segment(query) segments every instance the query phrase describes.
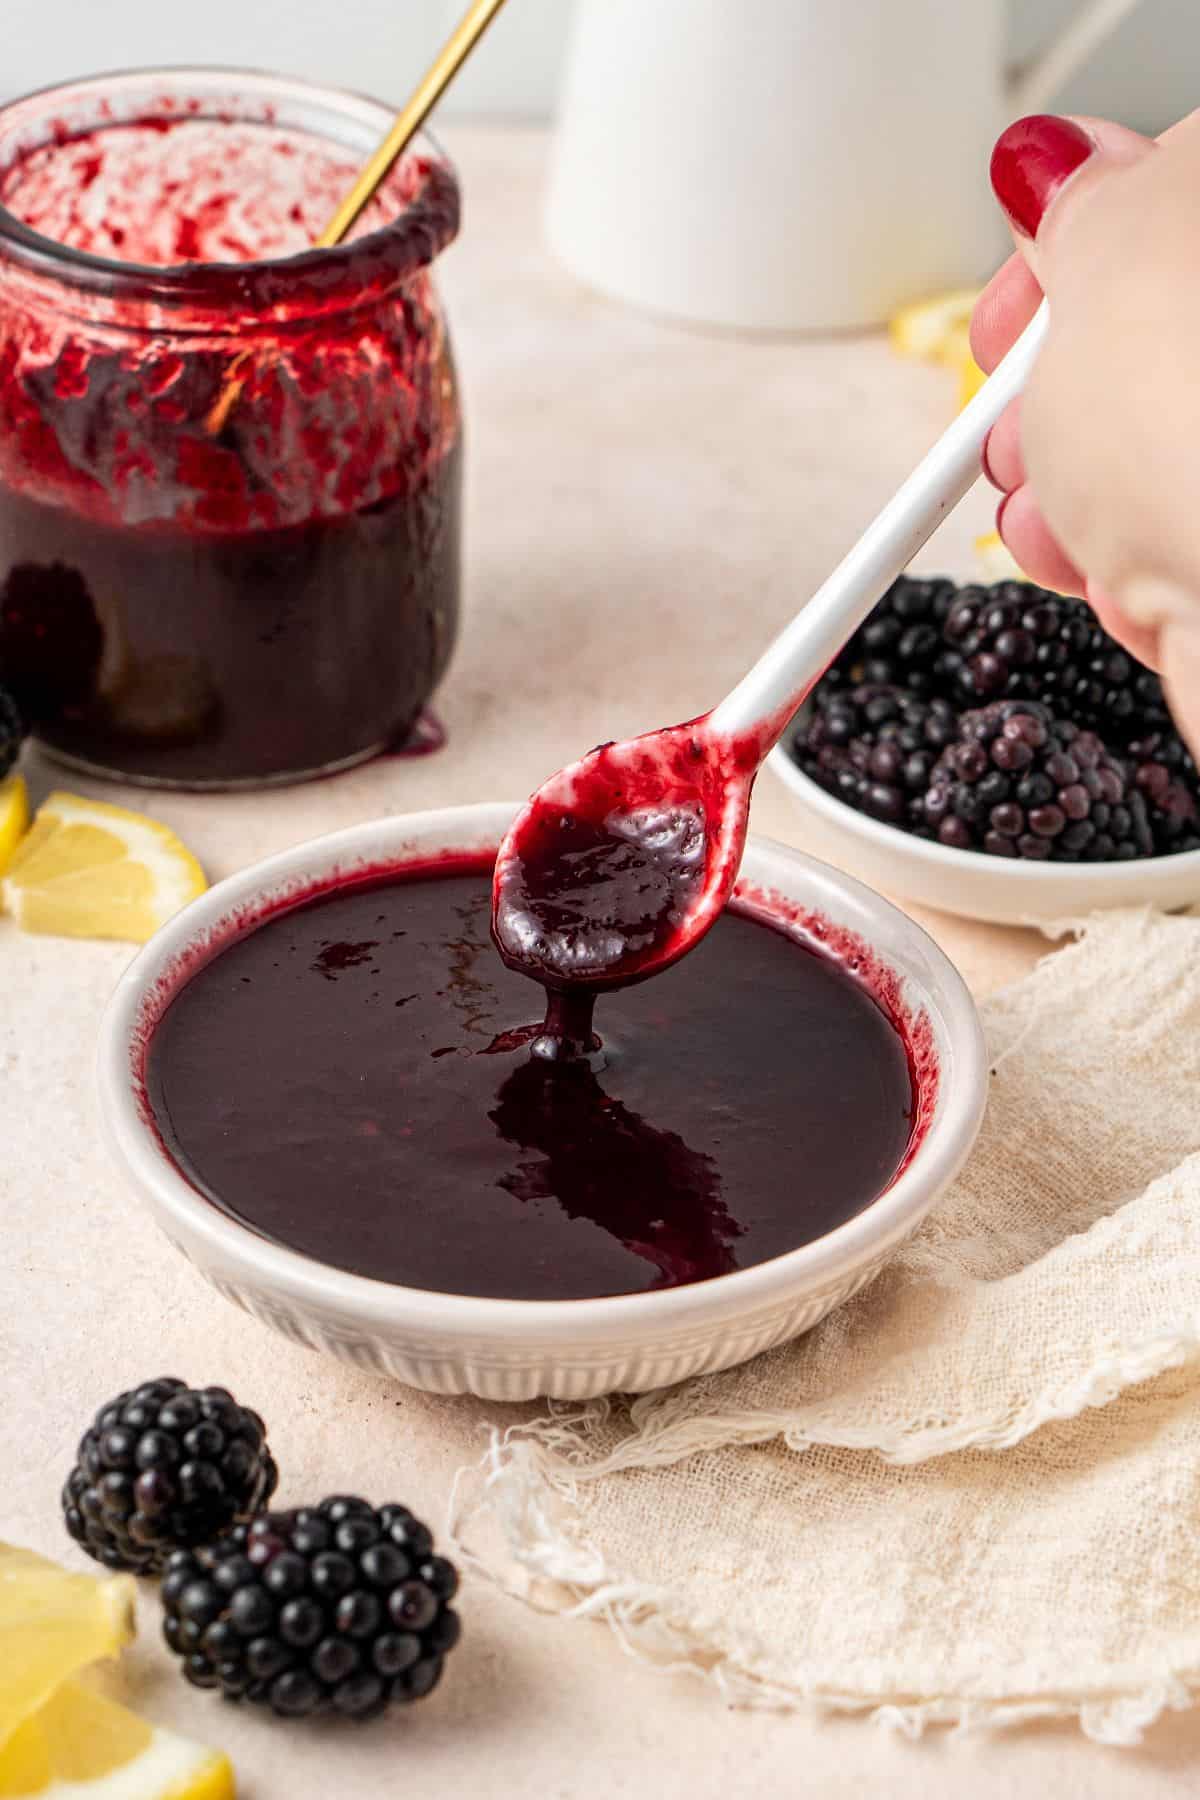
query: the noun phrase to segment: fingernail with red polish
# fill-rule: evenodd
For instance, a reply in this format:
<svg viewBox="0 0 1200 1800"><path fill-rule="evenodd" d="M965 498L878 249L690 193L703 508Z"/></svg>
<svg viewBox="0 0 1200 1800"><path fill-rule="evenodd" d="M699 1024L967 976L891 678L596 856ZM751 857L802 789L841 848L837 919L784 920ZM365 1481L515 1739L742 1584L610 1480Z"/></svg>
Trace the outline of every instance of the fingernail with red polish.
<svg viewBox="0 0 1200 1800"><path fill-rule="evenodd" d="M1092 155L1095 147L1090 137L1073 121L1052 115L1033 115L1014 122L999 138L992 153L990 172L992 187L1014 228L1034 239L1050 202L1066 180Z"/></svg>

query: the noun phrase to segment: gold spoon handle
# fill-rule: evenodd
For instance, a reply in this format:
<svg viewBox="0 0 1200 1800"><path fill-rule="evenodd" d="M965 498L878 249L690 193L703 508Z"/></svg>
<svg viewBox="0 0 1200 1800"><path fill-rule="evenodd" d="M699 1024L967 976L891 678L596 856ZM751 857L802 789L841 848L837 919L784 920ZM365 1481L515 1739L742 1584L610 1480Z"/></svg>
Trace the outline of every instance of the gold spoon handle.
<svg viewBox="0 0 1200 1800"><path fill-rule="evenodd" d="M448 39L385 138L363 169L316 244L318 248L334 247L344 239L501 8L506 0L473 0L466 14ZM241 373L252 354L247 348L232 359L221 389L203 424L207 435L217 437L224 428L246 383Z"/></svg>
<svg viewBox="0 0 1200 1800"><path fill-rule="evenodd" d="M396 120L388 134L364 168L317 242L317 247L328 248L340 243L359 217L503 5L505 0L474 0Z"/></svg>

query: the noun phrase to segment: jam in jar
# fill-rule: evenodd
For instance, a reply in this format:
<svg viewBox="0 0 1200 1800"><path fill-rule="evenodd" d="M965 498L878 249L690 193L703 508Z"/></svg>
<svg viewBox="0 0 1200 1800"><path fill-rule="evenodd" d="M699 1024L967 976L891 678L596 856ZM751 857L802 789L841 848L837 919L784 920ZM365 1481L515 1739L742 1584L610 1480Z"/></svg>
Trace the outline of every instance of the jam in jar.
<svg viewBox="0 0 1200 1800"><path fill-rule="evenodd" d="M407 154L342 247L312 249L357 170L391 123L384 106L281 78L209 70L113 75L44 92L0 109L0 673L19 693L41 745L57 758L93 773L152 784L216 789L294 780L356 763L405 738L444 671L456 636L459 578L460 419L453 360L431 266L458 229L458 186L451 166L428 139Z"/></svg>

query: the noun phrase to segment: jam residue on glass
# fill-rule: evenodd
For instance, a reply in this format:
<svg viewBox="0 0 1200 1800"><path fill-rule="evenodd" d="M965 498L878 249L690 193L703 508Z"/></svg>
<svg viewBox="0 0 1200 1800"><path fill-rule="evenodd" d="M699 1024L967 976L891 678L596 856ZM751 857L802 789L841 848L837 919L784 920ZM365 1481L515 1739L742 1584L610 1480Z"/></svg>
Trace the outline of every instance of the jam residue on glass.
<svg viewBox="0 0 1200 1800"><path fill-rule="evenodd" d="M7 168L0 180L0 203L31 229L71 249L121 262L163 267L187 263L239 263L291 257L311 249L358 172L355 161L305 133L267 122L213 125L210 120L184 116L106 126L35 147ZM358 238L387 224L392 209L377 196L351 233ZM161 204L147 208L147 195L156 196Z"/></svg>
<svg viewBox="0 0 1200 1800"><path fill-rule="evenodd" d="M90 768L147 780L204 787L287 779L350 763L406 736L444 670L456 632L458 597L459 422L453 364L430 265L458 229L458 191L451 168L430 150L406 156L345 247L310 249L358 167L351 149L274 116L252 79L217 117L146 89L148 117L116 118L117 76L108 119L88 83L76 89L70 128L46 119L36 97L0 112L0 636L28 661L30 596L39 594L57 633L50 647L74 668L77 633L103 642L85 691L40 692L35 728L46 745ZM213 439L205 423L234 371L242 387L225 429ZM79 616L78 632L59 631L67 595Z"/></svg>
<svg viewBox="0 0 1200 1800"><path fill-rule="evenodd" d="M152 1024L144 1058L145 1100L168 1152L202 1193L265 1236L324 1262L385 1281L445 1292L540 1299L611 1295L704 1280L754 1265L822 1235L869 1206L904 1163L920 1098L904 1037L873 992L836 955L733 906L692 953L651 985L607 996L602 1041L576 1060L550 1064L529 1053L543 1029L530 983L503 967L489 940L489 868L479 863L403 872L326 891L238 929L241 933L182 982Z"/></svg>

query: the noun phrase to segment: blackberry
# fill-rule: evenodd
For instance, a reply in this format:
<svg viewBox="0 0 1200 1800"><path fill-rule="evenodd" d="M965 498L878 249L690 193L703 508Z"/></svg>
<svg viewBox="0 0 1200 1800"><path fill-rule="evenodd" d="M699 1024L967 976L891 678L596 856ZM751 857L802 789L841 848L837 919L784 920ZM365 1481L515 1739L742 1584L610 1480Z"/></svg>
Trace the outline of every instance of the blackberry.
<svg viewBox="0 0 1200 1800"><path fill-rule="evenodd" d="M1169 726L1130 741L1128 752L1136 786L1144 798L1156 854L1174 854L1200 848L1200 777L1193 757L1173 727Z"/></svg>
<svg viewBox="0 0 1200 1800"><path fill-rule="evenodd" d="M1003 855L1095 861L1200 849L1200 772L1172 722L1161 683L1104 631L1085 602L1017 581L981 586L899 579L822 679L794 729L790 753L810 778L855 809L923 837ZM1020 784L1016 768L993 767L968 776L943 751L960 750L965 771L976 770L978 746L1004 735L1011 713L996 724L990 708L1000 701L1021 703L1022 713L1048 732L1045 744L1026 743L1032 762ZM1074 756L1072 732L1083 738L1078 755L1091 773L1063 786L1087 789L1088 810L1055 826L1060 802L1044 798L1055 780L1039 763L1055 754ZM1015 832L991 825L990 808L1014 805L1023 813ZM983 798L966 792L988 775ZM976 711L991 723L967 726ZM1012 827L1015 815L1006 810L1001 823ZM1020 753L1001 747L1001 761ZM1028 824L1037 809L1042 830Z"/></svg>
<svg viewBox="0 0 1200 1800"><path fill-rule="evenodd" d="M1043 699L1058 715L1103 734L1108 742L1123 748L1132 735L1173 729L1160 678L1133 658L1101 626L1084 602L1035 590L1036 603L1026 610L1038 641L1032 681L1033 696Z"/></svg>
<svg viewBox="0 0 1200 1800"><path fill-rule="evenodd" d="M922 805L925 824L945 846L1013 858L1078 862L1123 861L1154 853L1143 795L1126 764L1113 757L1097 736L1055 716L1039 702L1009 699L961 715L957 740L945 750L934 769Z"/></svg>
<svg viewBox="0 0 1200 1800"><path fill-rule="evenodd" d="M1139 664L1099 625L1086 602L1013 580L987 587L967 586L958 591L942 631L948 648L938 668L946 690L965 705L980 705L999 697L1031 698L1049 706L1055 715L1086 728L1103 732L1107 740L1121 746L1132 733L1172 728L1159 677Z"/></svg>
<svg viewBox="0 0 1200 1800"><path fill-rule="evenodd" d="M926 699L893 686L867 684L826 694L819 690L810 711L802 720L792 741L795 760L817 783L854 808L884 822L921 829L922 820L914 815L914 808L926 791L931 773L943 748L954 740L957 722L952 707L943 699Z"/></svg>
<svg viewBox="0 0 1200 1800"><path fill-rule="evenodd" d="M68 1533L93 1557L110 1568L145 1574L160 1571L173 1548L206 1542L238 1521L249 1518L267 1503L277 1484L277 1468L265 1442L264 1424L257 1414L241 1407L223 1387L192 1390L178 1379L164 1378L144 1383L103 1407L80 1442L76 1462L63 1488L62 1501Z"/></svg>
<svg viewBox="0 0 1200 1800"><path fill-rule="evenodd" d="M85 703L93 693L103 653L104 635L89 589L79 573L65 564L15 564L0 590L0 679L13 695L31 727L58 718L65 709Z"/></svg>
<svg viewBox="0 0 1200 1800"><path fill-rule="evenodd" d="M1110 742L1124 747L1132 735L1144 735L1152 730L1174 730L1159 676L1138 662L1092 620L1087 643L1074 659L1067 658L1057 672L1057 700L1053 694L1050 702L1076 723L1104 734Z"/></svg>
<svg viewBox="0 0 1200 1800"><path fill-rule="evenodd" d="M1049 701L1056 667L1064 658L1081 655L1089 632L1087 609L1081 603L1014 580L989 586L968 585L959 590L945 622L944 635L948 649L942 670L960 704L979 705L1002 695Z"/></svg>
<svg viewBox="0 0 1200 1800"><path fill-rule="evenodd" d="M920 580L902 575L888 590L824 676L822 686L828 690L865 684L901 686L920 696L932 695L937 685L936 663L941 650L941 631L957 590L948 579Z"/></svg>
<svg viewBox="0 0 1200 1800"><path fill-rule="evenodd" d="M11 772L19 757L22 743L26 734L24 718L14 699L4 688L0 687L0 781Z"/></svg>
<svg viewBox="0 0 1200 1800"><path fill-rule="evenodd" d="M376 1509L357 1497L335 1497L293 1512L265 1514L207 1546L173 1553L162 1586L165 1642L183 1661L183 1673L194 1685L267 1707L283 1718L330 1712L362 1720L427 1695L440 1680L446 1656L460 1638L460 1620L450 1604L459 1584L453 1564L434 1554L431 1533L405 1507L389 1505Z"/></svg>

